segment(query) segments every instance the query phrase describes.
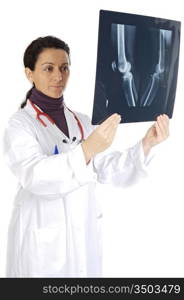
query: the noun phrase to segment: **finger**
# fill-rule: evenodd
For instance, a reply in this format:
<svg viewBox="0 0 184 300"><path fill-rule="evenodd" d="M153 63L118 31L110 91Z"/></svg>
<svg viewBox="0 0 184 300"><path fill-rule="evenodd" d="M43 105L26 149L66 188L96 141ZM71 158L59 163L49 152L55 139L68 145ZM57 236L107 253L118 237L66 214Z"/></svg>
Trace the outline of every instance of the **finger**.
<svg viewBox="0 0 184 300"><path fill-rule="evenodd" d="M162 118L162 119L165 129L167 136L169 135L169 117L167 115L163 115Z"/></svg>
<svg viewBox="0 0 184 300"><path fill-rule="evenodd" d="M162 133L158 124L158 122L155 122L154 127L155 125L156 135L158 140L160 141L162 138Z"/></svg>
<svg viewBox="0 0 184 300"><path fill-rule="evenodd" d="M166 114L161 115L163 116L165 120L169 123L169 116Z"/></svg>
<svg viewBox="0 0 184 300"><path fill-rule="evenodd" d="M166 126L169 126L169 117L165 114L163 114L158 117L162 117L161 118L164 122Z"/></svg>
<svg viewBox="0 0 184 300"><path fill-rule="evenodd" d="M169 132L169 121L170 121L168 116L164 114L163 117L163 119L164 125L167 131L168 134Z"/></svg>
<svg viewBox="0 0 184 300"><path fill-rule="evenodd" d="M116 133L120 120L120 117L119 119L115 121L115 120L110 123L103 131L100 131L100 134L103 135L104 138L108 141L112 140Z"/></svg>
<svg viewBox="0 0 184 300"><path fill-rule="evenodd" d="M162 119L161 118L163 117L159 116L157 120L157 123L160 130L161 136L164 137L166 133L165 134L165 130L164 127L162 123Z"/></svg>
<svg viewBox="0 0 184 300"><path fill-rule="evenodd" d="M113 120L110 122L109 123L106 127L106 128L103 129L103 132L106 133L110 131L115 129L119 124L121 122L121 118L118 117L117 119Z"/></svg>
<svg viewBox="0 0 184 300"><path fill-rule="evenodd" d="M121 117L117 115L112 118L108 120L109 121L104 124L102 123L98 128L100 132L105 132L109 130L109 128L113 128L111 127L118 125L120 123L121 119Z"/></svg>
<svg viewBox="0 0 184 300"><path fill-rule="evenodd" d="M103 129L102 130L106 128L110 125L112 124L110 123L117 120L118 121L120 117L121 116L116 113L112 115L99 125L99 128Z"/></svg>
<svg viewBox="0 0 184 300"><path fill-rule="evenodd" d="M159 125L162 131L164 136L168 136L169 132L169 121L168 117L165 116L167 115L163 116L165 115L161 115L159 119Z"/></svg>
<svg viewBox="0 0 184 300"><path fill-rule="evenodd" d="M161 115L160 114L161 119L167 128L169 125L169 117L165 114Z"/></svg>
<svg viewBox="0 0 184 300"><path fill-rule="evenodd" d="M162 137L162 139L166 138L168 135L168 131L167 127L164 123L162 116L159 116L157 119L157 123L160 130L159 131Z"/></svg>

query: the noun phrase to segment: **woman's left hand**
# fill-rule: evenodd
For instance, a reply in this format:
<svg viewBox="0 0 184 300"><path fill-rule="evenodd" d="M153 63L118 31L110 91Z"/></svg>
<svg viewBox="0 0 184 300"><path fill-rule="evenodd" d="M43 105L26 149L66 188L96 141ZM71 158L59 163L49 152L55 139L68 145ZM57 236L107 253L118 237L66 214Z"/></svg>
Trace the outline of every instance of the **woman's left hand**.
<svg viewBox="0 0 184 300"><path fill-rule="evenodd" d="M169 137L169 117L165 114L162 115L158 116L156 122L150 127L142 141L143 144L144 154L147 155L152 147L160 143Z"/></svg>

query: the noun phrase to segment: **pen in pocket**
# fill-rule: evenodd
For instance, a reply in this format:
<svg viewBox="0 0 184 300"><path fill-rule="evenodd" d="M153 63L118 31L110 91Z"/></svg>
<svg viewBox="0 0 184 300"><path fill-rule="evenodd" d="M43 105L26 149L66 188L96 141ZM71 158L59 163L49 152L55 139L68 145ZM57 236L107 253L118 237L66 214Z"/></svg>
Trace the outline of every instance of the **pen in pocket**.
<svg viewBox="0 0 184 300"><path fill-rule="evenodd" d="M54 150L54 154L59 154L58 148L56 144L55 146Z"/></svg>

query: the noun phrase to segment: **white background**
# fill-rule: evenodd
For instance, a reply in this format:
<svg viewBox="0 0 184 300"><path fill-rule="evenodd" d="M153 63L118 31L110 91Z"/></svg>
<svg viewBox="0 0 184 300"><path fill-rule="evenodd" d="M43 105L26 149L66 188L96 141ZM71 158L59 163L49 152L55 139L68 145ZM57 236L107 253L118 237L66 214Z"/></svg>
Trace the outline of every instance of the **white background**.
<svg viewBox="0 0 184 300"><path fill-rule="evenodd" d="M125 189L116 189L104 185L98 188L98 197L102 199L102 204L104 211L104 277L184 277L184 244L183 240L184 220L183 213L184 209L183 174L184 169L183 146L183 113L184 107L183 86L184 78L183 57L184 49L182 32L181 38L180 61L176 100L173 118L170 122L170 138L160 145L155 147L156 156L150 169L150 177L133 187ZM99 10L103 9L165 18L184 21L182 1L176 0L159 1L129 0L96 0L90 1L80 0L76 1L66 0L6 1L1 1L0 10L0 29L1 33L0 52L1 112L0 133L1 145L4 128L10 116L15 112L30 86L25 77L22 60L24 50L32 40L40 36L54 35L66 41L71 49L71 76L65 96L65 101L70 108L88 114L91 118L93 102L96 64ZM0 277L5 276L5 265L7 234L7 230L12 208L14 196L16 192L16 180L4 163L1 149L0 154L0 177L1 181L0 212ZM120 124L113 147L122 150L134 144L143 137L146 131L153 123L145 122L146 123Z"/></svg>

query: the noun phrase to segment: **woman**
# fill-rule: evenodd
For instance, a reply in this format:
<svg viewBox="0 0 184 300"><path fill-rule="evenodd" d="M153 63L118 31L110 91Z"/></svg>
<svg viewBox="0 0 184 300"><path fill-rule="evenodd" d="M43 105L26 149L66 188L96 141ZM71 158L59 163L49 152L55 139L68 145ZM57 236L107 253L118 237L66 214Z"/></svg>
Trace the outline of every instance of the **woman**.
<svg viewBox="0 0 184 300"><path fill-rule="evenodd" d="M52 36L47 36L33 41L26 50L24 56L24 63L26 76L33 86L27 95L26 100L21 107L10 119L4 135L4 151L8 165L19 181L19 189L15 200L13 213L9 228L7 263L7 277L101 277L101 265L100 226L102 215L95 200L95 186L97 181L101 183L111 183L117 186L132 184L138 179L146 174L146 167L149 161L149 153L152 147L166 139L168 135L169 118L165 115L160 116L141 141L124 153L116 152L108 154L102 153L112 144L120 119L119 114L113 114L94 130L88 117L80 113L73 112L64 104L63 93L66 87L70 72L70 51L66 43Z"/></svg>

